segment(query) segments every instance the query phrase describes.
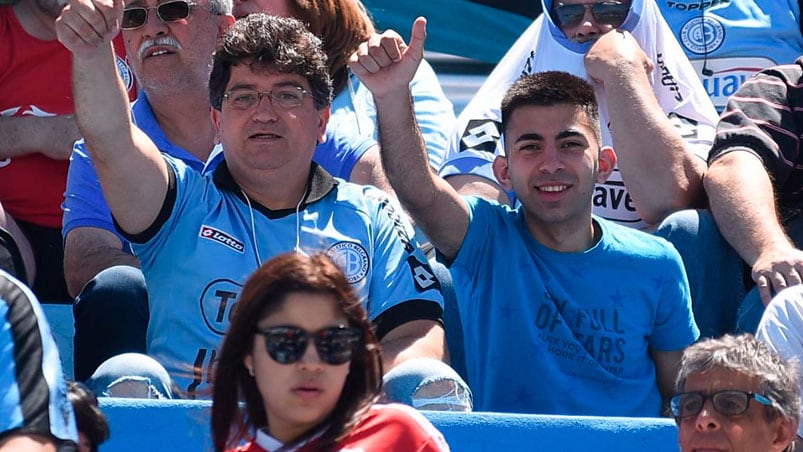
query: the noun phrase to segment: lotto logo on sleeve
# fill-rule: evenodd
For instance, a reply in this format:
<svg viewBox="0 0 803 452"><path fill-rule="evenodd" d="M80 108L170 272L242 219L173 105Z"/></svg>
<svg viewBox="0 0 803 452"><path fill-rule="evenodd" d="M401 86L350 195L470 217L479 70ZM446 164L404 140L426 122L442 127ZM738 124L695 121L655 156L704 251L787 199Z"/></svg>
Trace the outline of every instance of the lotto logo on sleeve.
<svg viewBox="0 0 803 452"><path fill-rule="evenodd" d="M471 149L472 150L487 152L494 154L501 135L500 131L501 123L490 119L482 119L480 120L470 120L468 123L460 141L460 152Z"/></svg>
<svg viewBox="0 0 803 452"><path fill-rule="evenodd" d="M407 260L408 264L410 267L415 285L418 292L424 292L431 289L435 289L441 292L441 287L439 281L435 276L430 265L420 262L413 256L409 256Z"/></svg>
<svg viewBox="0 0 803 452"><path fill-rule="evenodd" d="M199 233L199 237L211 240L219 243L236 251L242 255L244 252L244 244L230 235L217 229L206 225L202 225Z"/></svg>

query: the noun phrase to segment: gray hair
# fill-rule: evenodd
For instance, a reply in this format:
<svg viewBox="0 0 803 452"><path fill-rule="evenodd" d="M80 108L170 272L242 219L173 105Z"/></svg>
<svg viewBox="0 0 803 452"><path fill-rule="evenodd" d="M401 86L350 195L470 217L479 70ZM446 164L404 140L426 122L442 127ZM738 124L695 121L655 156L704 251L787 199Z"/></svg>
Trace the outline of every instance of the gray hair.
<svg viewBox="0 0 803 452"><path fill-rule="evenodd" d="M233 0L209 0L209 12L213 14L220 15L231 15L233 8Z"/></svg>
<svg viewBox="0 0 803 452"><path fill-rule="evenodd" d="M773 407L784 417L791 420L800 420L800 407L799 370L796 360L785 360L777 353L771 350L763 343L750 334L736 335L725 335L719 338L703 340L690 346L684 351L676 383L676 391L683 392L686 381L690 375L715 370L724 370L739 373L758 380L762 393L773 401ZM765 418L771 421L775 416L776 412L768 408L765 412Z"/></svg>

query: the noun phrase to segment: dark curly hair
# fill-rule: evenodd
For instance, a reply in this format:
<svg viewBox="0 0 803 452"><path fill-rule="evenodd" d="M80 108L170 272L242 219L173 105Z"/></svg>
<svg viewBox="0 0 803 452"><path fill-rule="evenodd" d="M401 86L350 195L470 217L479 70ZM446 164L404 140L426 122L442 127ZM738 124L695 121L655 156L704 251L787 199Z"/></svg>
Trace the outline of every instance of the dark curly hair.
<svg viewBox="0 0 803 452"><path fill-rule="evenodd" d="M295 19L278 17L260 13L237 20L223 37L214 55L209 85L209 98L211 106L217 110L221 110L224 92L230 79L232 66L242 63L250 65L253 69L268 70L301 75L309 82L316 108L320 110L330 105L332 97L332 85L327 64L327 57L323 49L320 39L307 30L303 24Z"/></svg>

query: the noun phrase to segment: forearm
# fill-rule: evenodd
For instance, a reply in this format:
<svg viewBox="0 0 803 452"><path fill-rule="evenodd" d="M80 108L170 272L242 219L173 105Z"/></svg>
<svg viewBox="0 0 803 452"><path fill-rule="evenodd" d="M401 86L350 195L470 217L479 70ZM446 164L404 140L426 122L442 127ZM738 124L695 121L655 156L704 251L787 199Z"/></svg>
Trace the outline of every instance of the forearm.
<svg viewBox="0 0 803 452"><path fill-rule="evenodd" d="M112 45L109 43L100 47L91 54L74 54L73 63L73 89L78 127L85 139L88 150L100 174L101 168L116 160L114 156L122 148L130 148L134 146L132 132L133 125L130 116L126 90L117 72Z"/></svg>
<svg viewBox="0 0 803 452"><path fill-rule="evenodd" d="M402 325L389 332L381 341L383 366L385 373L397 365L409 359L426 357L448 362L448 357L444 331L442 327L436 322L427 320L415 320Z"/></svg>
<svg viewBox="0 0 803 452"><path fill-rule="evenodd" d="M737 150L723 156L712 164L705 177L705 186L712 212L723 236L747 263L752 267L763 250L774 247L792 247L779 221L775 205L774 192L770 179L757 157L748 152Z"/></svg>
<svg viewBox="0 0 803 452"><path fill-rule="evenodd" d="M40 153L54 159L66 160L70 156L73 143L81 137L73 115L60 115L58 116L41 117L35 116L5 117L0 116L0 159L11 158L34 153Z"/></svg>
<svg viewBox="0 0 803 452"><path fill-rule="evenodd" d="M77 296L84 286L101 271L116 265L126 265L139 268L140 264L137 257L123 251L119 239L110 232L93 228L76 228L69 233L65 242L64 263L64 270L68 291L72 297Z"/></svg>
<svg viewBox="0 0 803 452"><path fill-rule="evenodd" d="M605 81L605 86L614 148L618 156L618 165L625 184L641 217L649 223L656 224L671 212L690 207L698 203L702 195L702 181L707 165L700 157L695 155L669 120L654 95L644 71L634 70Z"/></svg>

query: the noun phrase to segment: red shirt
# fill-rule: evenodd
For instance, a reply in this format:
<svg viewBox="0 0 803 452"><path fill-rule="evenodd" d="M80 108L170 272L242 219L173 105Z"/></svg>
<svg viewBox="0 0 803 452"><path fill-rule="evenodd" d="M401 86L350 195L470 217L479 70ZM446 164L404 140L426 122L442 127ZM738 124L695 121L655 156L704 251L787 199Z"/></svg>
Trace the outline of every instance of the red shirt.
<svg viewBox="0 0 803 452"><path fill-rule="evenodd" d="M387 405L374 405L355 429L343 440L337 444L334 450L351 451L374 451L385 450L417 452L447 452L449 448L441 433L421 414L412 408L405 405L395 404ZM245 445L228 452L271 452L253 441ZM310 444L302 446L296 449L282 449L287 451L312 452L316 450L314 440Z"/></svg>
<svg viewBox="0 0 803 452"><path fill-rule="evenodd" d="M0 116L49 116L75 113L71 85L71 53L56 40L44 41L31 36L25 31L17 18L11 5L0 6ZM62 206L69 160L54 160L37 153L9 159L0 159L0 203L13 218L43 226L60 229L62 225ZM115 41L118 68L129 90L130 99L135 98L136 93L131 70L126 62L122 36L118 35Z"/></svg>

